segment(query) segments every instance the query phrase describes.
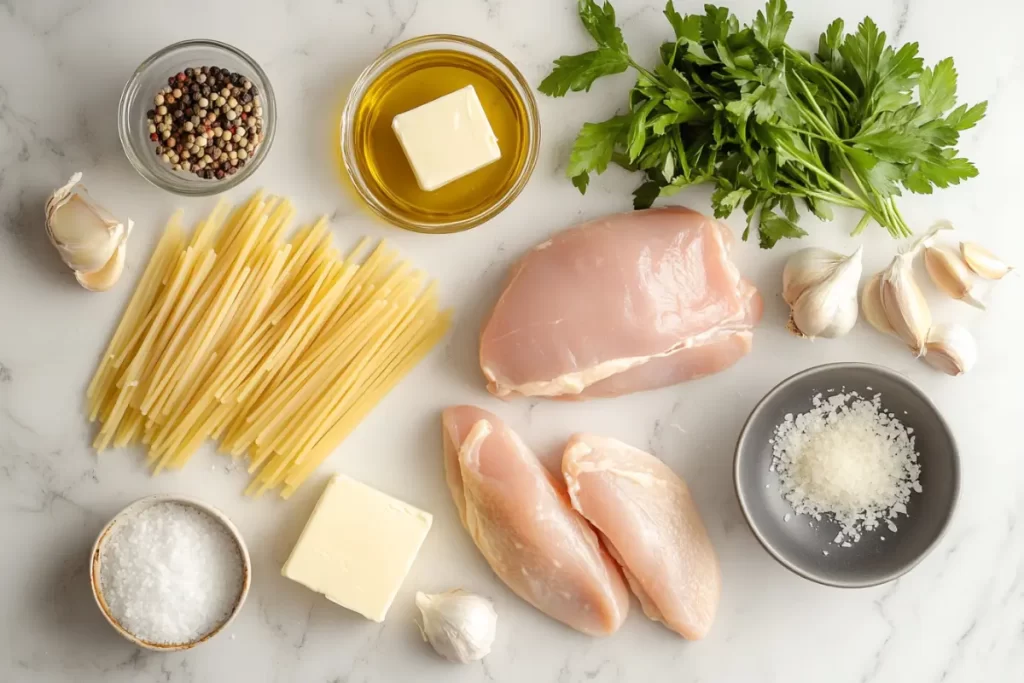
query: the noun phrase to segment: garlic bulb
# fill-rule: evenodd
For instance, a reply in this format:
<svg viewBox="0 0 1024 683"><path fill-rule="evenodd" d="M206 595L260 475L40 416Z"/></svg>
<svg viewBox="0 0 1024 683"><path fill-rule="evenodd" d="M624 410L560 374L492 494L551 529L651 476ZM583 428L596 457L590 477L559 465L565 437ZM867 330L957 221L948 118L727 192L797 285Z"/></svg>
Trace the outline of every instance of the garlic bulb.
<svg viewBox="0 0 1024 683"><path fill-rule="evenodd" d="M969 242L960 242L960 252L964 261L971 271L988 280L1000 280L1013 269L1002 261L991 252L978 244Z"/></svg>
<svg viewBox="0 0 1024 683"><path fill-rule="evenodd" d="M93 291L103 291L110 288L119 278L124 266L126 243L133 225L130 219L126 225L92 201L84 187L80 184L82 173L75 173L66 185L56 190L47 201L45 209L47 234L63 260L75 273L77 279L82 286Z"/></svg>
<svg viewBox="0 0 1024 683"><path fill-rule="evenodd" d="M979 299L978 287L973 284L971 273L959 254L947 248L939 246L926 246L924 256L926 269L935 285L953 298L962 301L983 310L985 306Z"/></svg>
<svg viewBox="0 0 1024 683"><path fill-rule="evenodd" d="M438 654L453 662L466 663L481 659L489 653L495 638L497 615L491 602L485 598L458 589L438 594L426 594L418 591L415 599L422 616L421 633Z"/></svg>
<svg viewBox="0 0 1024 683"><path fill-rule="evenodd" d="M962 325L936 325L929 332L925 348L924 360L933 367L953 376L957 376L969 371L977 360L977 349L975 341L971 335Z"/></svg>
<svg viewBox="0 0 1024 683"><path fill-rule="evenodd" d="M858 317L857 289L862 272L861 247L849 256L817 248L806 248L795 253L788 261L783 273L783 298L791 307L790 327L797 334L811 338L821 337L832 338L844 335L851 330Z"/></svg>

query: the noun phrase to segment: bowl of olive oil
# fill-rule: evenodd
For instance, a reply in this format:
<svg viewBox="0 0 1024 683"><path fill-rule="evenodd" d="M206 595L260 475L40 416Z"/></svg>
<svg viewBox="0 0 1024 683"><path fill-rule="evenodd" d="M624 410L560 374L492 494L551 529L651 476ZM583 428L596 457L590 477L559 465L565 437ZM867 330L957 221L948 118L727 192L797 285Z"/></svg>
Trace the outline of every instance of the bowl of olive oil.
<svg viewBox="0 0 1024 683"><path fill-rule="evenodd" d="M451 233L470 229L494 217L510 204L524 188L536 164L540 140L539 120L535 101L524 77L508 59L482 42L456 35L426 35L401 43L383 52L359 77L350 91L341 119L340 141L342 162L356 191L375 214L402 228L425 233ZM473 86L496 138L502 155L498 160L432 191L422 190L392 127L393 117L466 87Z"/></svg>

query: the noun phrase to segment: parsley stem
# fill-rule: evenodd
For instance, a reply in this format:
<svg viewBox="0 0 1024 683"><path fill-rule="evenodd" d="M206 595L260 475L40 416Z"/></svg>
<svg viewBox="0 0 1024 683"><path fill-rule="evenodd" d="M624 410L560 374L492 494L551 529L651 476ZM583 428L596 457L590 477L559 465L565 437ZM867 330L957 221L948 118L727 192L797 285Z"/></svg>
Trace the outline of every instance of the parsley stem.
<svg viewBox="0 0 1024 683"><path fill-rule="evenodd" d="M817 139L829 143L833 143L832 139L814 132L807 130L789 126L781 123L775 123L774 127L791 132Z"/></svg>
<svg viewBox="0 0 1024 683"><path fill-rule="evenodd" d="M626 58L631 67L640 73L658 87L667 92L670 88L651 72L636 62L626 53Z"/></svg>
<svg viewBox="0 0 1024 683"><path fill-rule="evenodd" d="M799 197L808 196L834 204L854 208L863 209L863 205L848 198L834 193L817 190L811 188L800 184L791 179L784 176L779 176L781 181L798 191L791 195Z"/></svg>
<svg viewBox="0 0 1024 683"><path fill-rule="evenodd" d="M865 199L852 190L844 183L834 177L824 169L801 158L798 152L784 144L780 144L779 148L786 152L790 157L821 177L829 183L855 201L861 204L866 204Z"/></svg>
<svg viewBox="0 0 1024 683"><path fill-rule="evenodd" d="M864 230L868 224L872 219L870 212L865 211L861 218L858 222L854 229L851 233L851 235L856 236L860 234Z"/></svg>
<svg viewBox="0 0 1024 683"><path fill-rule="evenodd" d="M793 49L788 45L784 45L783 47L786 55L805 66L808 67L824 76L831 82L843 90L852 100L856 100L857 96L844 82L828 70L820 65L810 61L801 54Z"/></svg>
<svg viewBox="0 0 1024 683"><path fill-rule="evenodd" d="M793 76L802 89L804 94L817 116L817 123L819 123L822 129L827 131L832 134L833 140L838 142L839 139L829 122L827 117L821 109L806 83L797 73L792 73ZM815 117L807 117L812 121Z"/></svg>

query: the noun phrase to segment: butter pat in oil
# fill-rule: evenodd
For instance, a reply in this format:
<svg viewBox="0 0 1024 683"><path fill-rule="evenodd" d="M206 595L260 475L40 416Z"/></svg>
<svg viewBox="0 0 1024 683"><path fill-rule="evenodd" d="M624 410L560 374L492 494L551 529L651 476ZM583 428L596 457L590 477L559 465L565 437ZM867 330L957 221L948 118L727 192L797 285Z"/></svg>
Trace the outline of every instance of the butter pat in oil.
<svg viewBox="0 0 1024 683"><path fill-rule="evenodd" d="M421 189L432 192L501 158L498 141L473 86L468 86L393 117L392 127L403 149Z"/></svg>
<svg viewBox="0 0 1024 683"><path fill-rule="evenodd" d="M322 594L330 600L377 622L382 621L411 566L431 525L432 515L342 475L335 475L328 484L282 570L284 576Z"/></svg>

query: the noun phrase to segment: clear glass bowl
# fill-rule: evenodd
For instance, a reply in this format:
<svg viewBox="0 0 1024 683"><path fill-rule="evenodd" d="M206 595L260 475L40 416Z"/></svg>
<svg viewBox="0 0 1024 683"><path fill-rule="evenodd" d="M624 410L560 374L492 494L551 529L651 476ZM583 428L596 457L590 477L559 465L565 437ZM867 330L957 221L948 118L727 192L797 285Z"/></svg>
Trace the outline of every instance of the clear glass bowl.
<svg viewBox="0 0 1024 683"><path fill-rule="evenodd" d="M539 119L536 103L529 84L514 64L488 45L464 36L436 34L414 38L398 44L386 50L360 74L350 91L341 116L339 141L342 163L356 191L372 211L385 220L401 228L422 233L451 233L464 231L477 226L496 216L513 202L526 185L536 165L541 138ZM373 83L393 65L413 55L429 51L453 51L465 53L482 60L498 71L520 101L526 113L526 158L513 181L498 199L482 208L478 214L456 220L419 220L407 214L396 211L378 196L364 174L360 160L356 158L356 114L364 96Z"/></svg>
<svg viewBox="0 0 1024 683"><path fill-rule="evenodd" d="M206 196L218 194L237 186L253 174L266 158L274 138L276 123L276 104L274 94L267 75L251 57L232 46L213 40L197 39L174 43L147 58L136 70L125 86L120 99L118 117L119 136L126 156L141 176L154 185L175 194L191 196ZM262 138L253 155L239 171L220 180L200 178L192 173L173 170L155 154L155 144L149 137L146 112L153 107L153 98L169 77L190 67L194 67L215 66L239 73L249 79L258 89L263 109L263 131Z"/></svg>

